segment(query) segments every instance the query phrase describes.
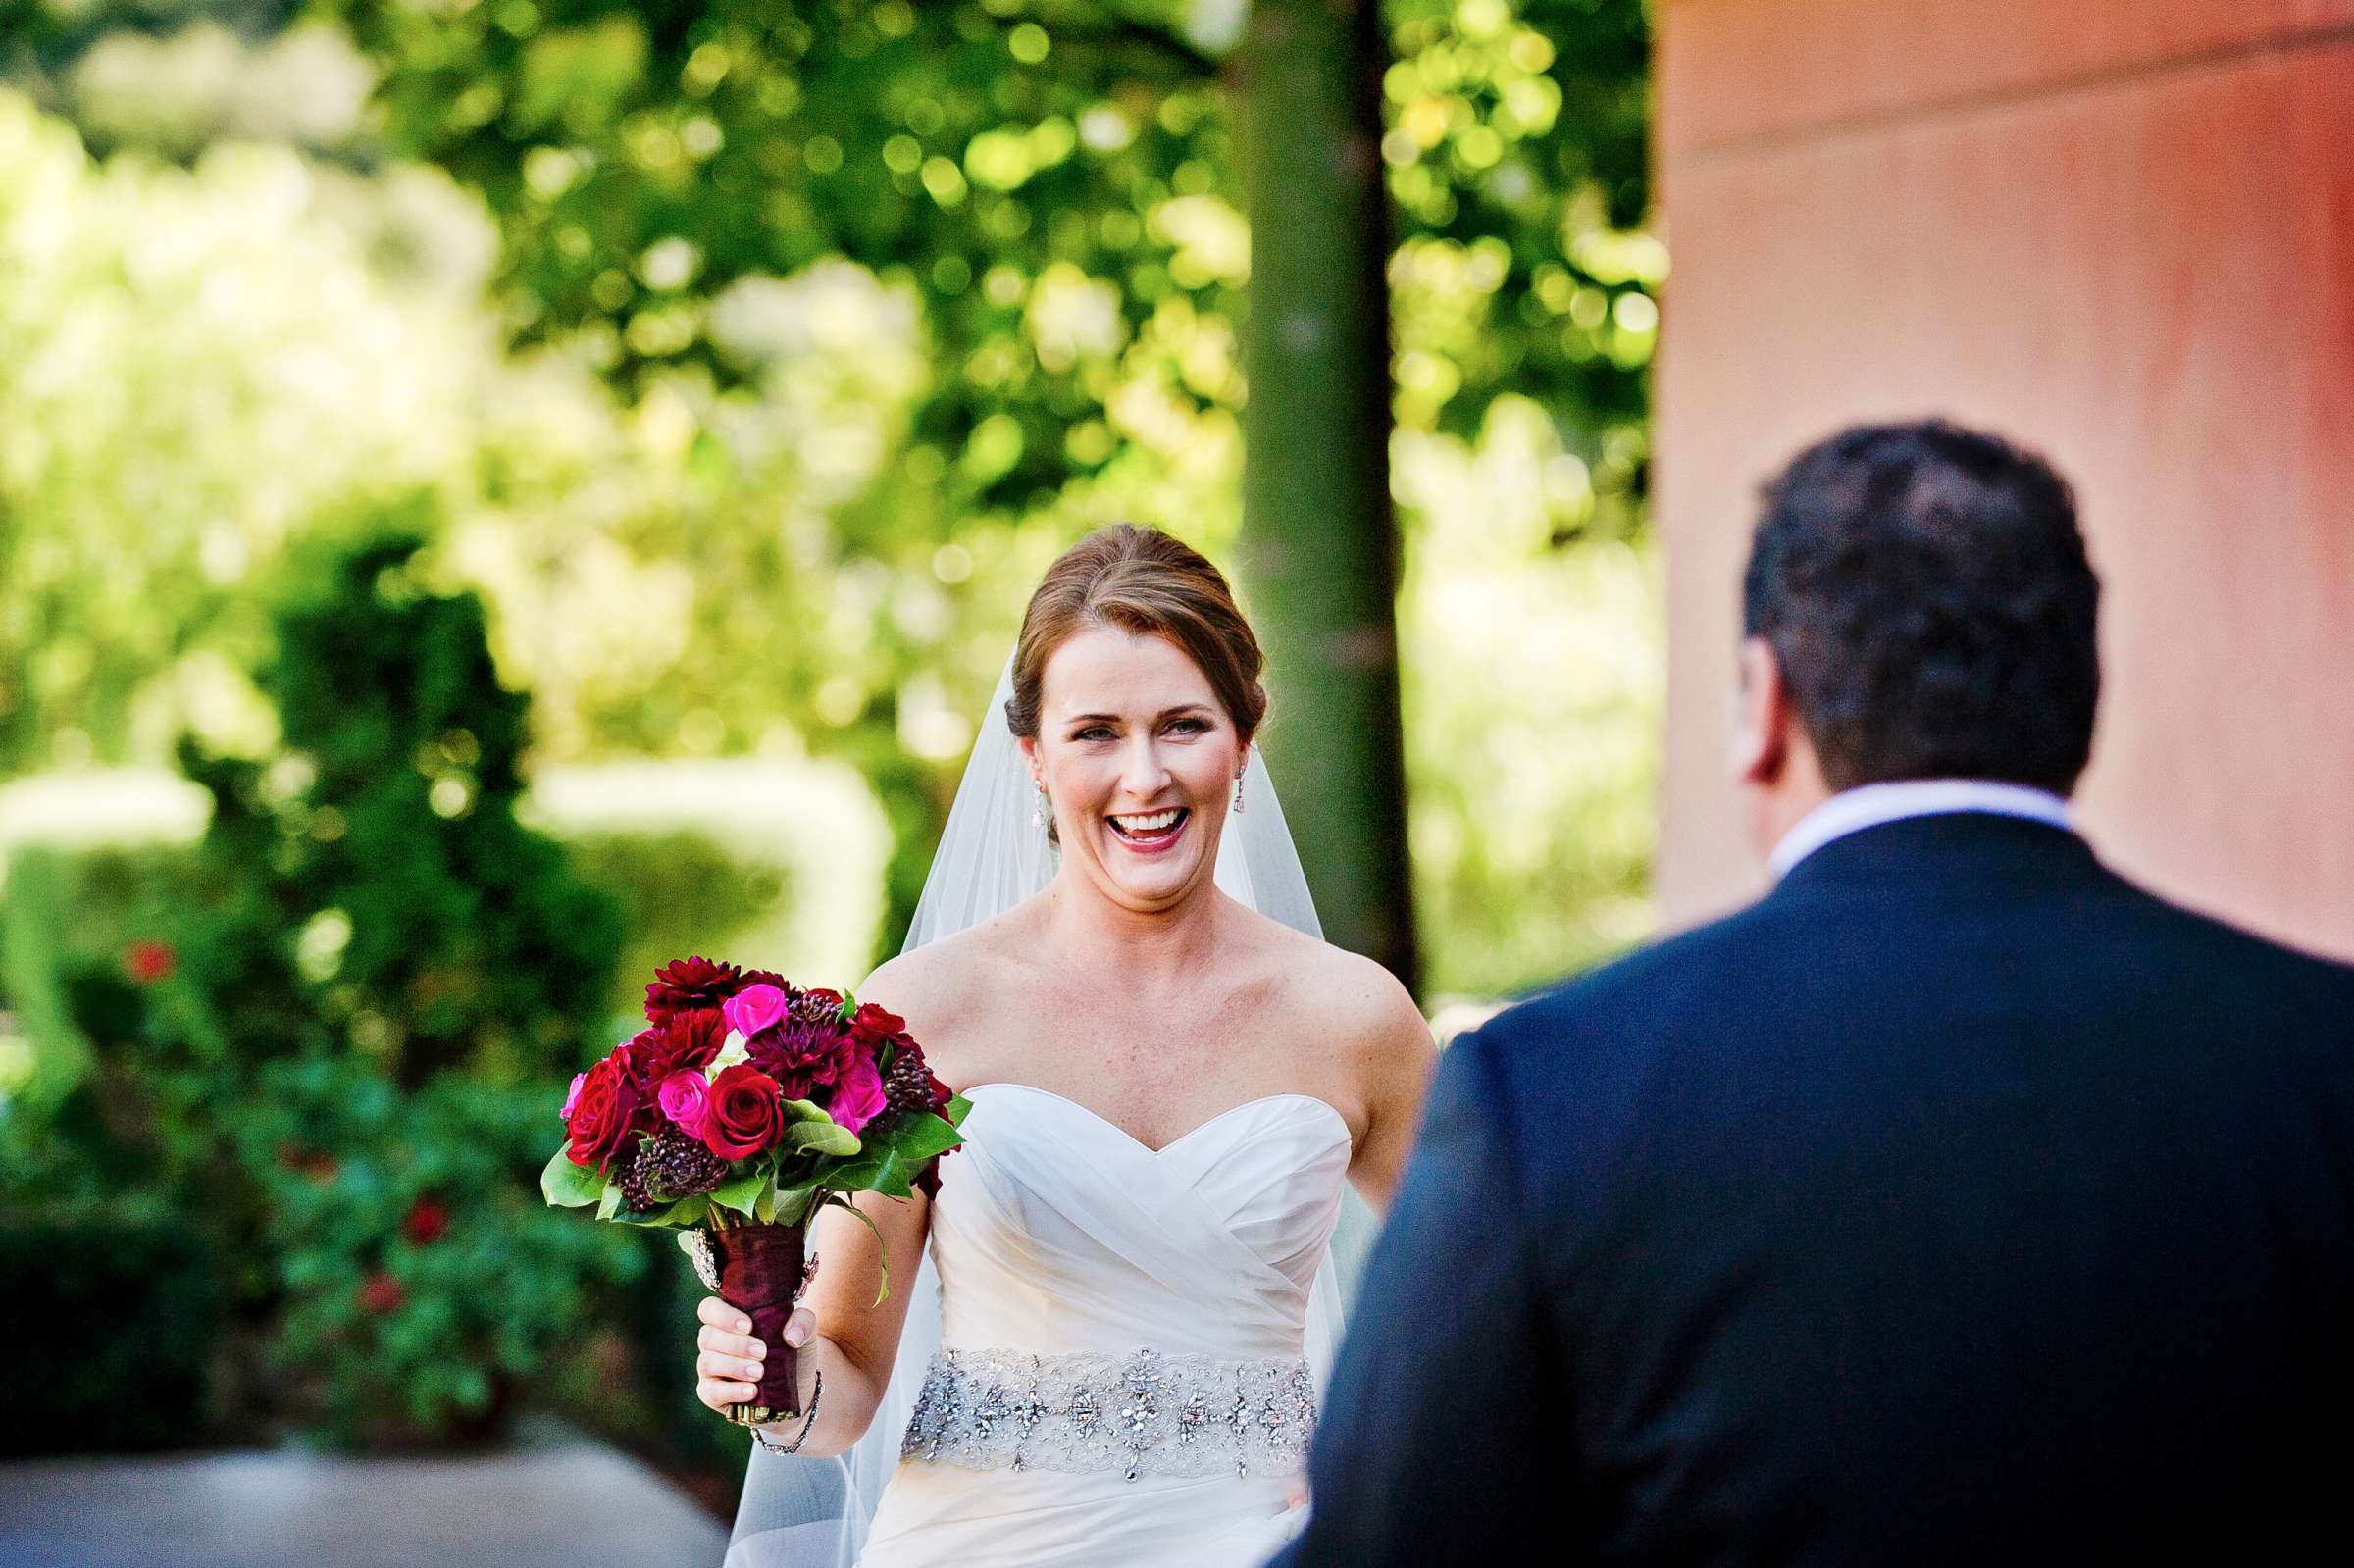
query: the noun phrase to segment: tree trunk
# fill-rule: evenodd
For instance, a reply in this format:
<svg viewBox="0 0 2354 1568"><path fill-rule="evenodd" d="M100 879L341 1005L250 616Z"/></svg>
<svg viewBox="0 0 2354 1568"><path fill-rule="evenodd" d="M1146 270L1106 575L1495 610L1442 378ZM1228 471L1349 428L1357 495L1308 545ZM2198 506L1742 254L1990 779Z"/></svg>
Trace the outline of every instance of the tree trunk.
<svg viewBox="0 0 2354 1568"><path fill-rule="evenodd" d="M1390 378L1386 199L1379 159L1381 72L1386 58L1377 0L1255 0L1247 36L1232 60L1239 75L1239 149L1254 244L1242 351L1248 379L1242 576L1255 624L1267 646L1273 711L1263 738L1329 938L1380 961L1411 987L1416 971L1406 822L1395 612L1398 543L1389 487Z"/></svg>

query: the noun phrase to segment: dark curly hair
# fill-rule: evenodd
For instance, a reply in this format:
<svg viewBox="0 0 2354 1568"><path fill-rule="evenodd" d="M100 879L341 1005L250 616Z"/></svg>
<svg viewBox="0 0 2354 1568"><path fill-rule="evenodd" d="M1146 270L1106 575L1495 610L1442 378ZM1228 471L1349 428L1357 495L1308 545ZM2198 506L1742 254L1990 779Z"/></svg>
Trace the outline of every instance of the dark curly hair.
<svg viewBox="0 0 2354 1568"><path fill-rule="evenodd" d="M2095 631L2100 584L2088 562L2071 487L2043 459L1997 436L1934 420L1848 429L1803 451L1766 485L1744 584L1745 632L1767 639L1777 657L1796 711L1833 789L1907 779L1957 777L2013 782L2068 793L2088 763L2100 679Z"/></svg>

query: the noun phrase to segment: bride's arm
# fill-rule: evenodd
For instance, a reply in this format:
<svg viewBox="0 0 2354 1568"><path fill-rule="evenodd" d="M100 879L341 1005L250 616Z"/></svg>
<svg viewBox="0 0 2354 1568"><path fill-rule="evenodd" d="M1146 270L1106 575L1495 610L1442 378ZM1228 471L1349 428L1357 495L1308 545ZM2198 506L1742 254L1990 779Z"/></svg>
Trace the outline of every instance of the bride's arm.
<svg viewBox="0 0 2354 1568"><path fill-rule="evenodd" d="M1376 1215L1385 1215L1412 1149L1437 1055L1432 1030L1403 986L1377 966L1358 960L1371 975L1362 978L1353 1018L1358 1099L1365 1117L1350 1169L1351 1182Z"/></svg>
<svg viewBox="0 0 2354 1568"><path fill-rule="evenodd" d="M800 1452L825 1457L846 1451L867 1431L890 1378L928 1232L929 1201L920 1195L906 1200L863 1192L855 1197L860 1212L874 1221L874 1233L856 1217L831 1207L821 1212L811 1230L812 1250L821 1261L802 1302L786 1329L788 1340L802 1334L797 1365L800 1408L806 1411L821 1375L824 1392ZM716 1410L750 1399L762 1348L742 1311L710 1295L698 1307L697 1397ZM796 1418L763 1427L773 1439L792 1441L803 1424ZM877 1304L888 1259L890 1293Z"/></svg>

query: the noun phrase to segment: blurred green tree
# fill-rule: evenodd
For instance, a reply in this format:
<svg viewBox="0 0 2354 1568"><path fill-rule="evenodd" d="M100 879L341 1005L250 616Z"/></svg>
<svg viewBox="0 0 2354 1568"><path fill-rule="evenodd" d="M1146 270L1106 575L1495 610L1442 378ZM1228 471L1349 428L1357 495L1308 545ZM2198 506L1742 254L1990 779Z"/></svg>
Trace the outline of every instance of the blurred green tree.
<svg viewBox="0 0 2354 1568"><path fill-rule="evenodd" d="M881 790L898 838L887 941L912 903L955 769L1028 582L1059 542L1116 515L1164 524L1222 553L1239 540L1242 422L1249 412L1239 347L1253 262L1243 152L1248 7L1174 0L448 4L432 0L37 0L0 17L0 59L97 146L194 159L192 189L124 159L82 183L115 211L63 250L13 250L12 342L108 367L66 382L0 363L26 420L0 433L0 509L18 526L0 548L0 637L32 652L0 677L0 737L18 757L116 752L234 702L218 657L254 641L238 588L315 495L435 478L449 496L446 554L489 598L500 667L541 693L539 755L711 754L806 743L850 759ZM1643 231L1646 20L1641 0L1387 0L1377 51L1389 330L1358 329L1359 428L1395 427L1391 444L1352 435L1356 492L1372 493L1405 442L1477 447L1499 395L1532 397L1555 428L1538 534L1513 533L1548 582L1552 557L1640 531L1646 454L1641 407L1665 251ZM207 337L183 331L137 232L191 227L160 200L260 213L250 247L197 251L186 274L251 281ZM294 352L247 353L227 335L242 320L258 343L319 341L369 372L294 394ZM1463 819L1415 842L1476 844L1492 797L1442 783L1433 799ZM425 196L444 167L484 199L489 246ZM203 136L287 140L309 149L307 214L283 166ZM1477 934L1430 937L1436 981L1485 973ZM1330 704L1306 687L1282 692L1276 762ZM1433 528L1443 491L1404 502L1407 592ZM505 363L458 352L485 279ZM1353 567L1348 618L1382 641L1379 572ZM1415 621L1405 655L1450 660L1454 629ZM1279 649L1295 615L1247 580ZM1447 760L1424 736L1408 748L1417 791ZM1356 798L1393 799L1394 776L1354 769ZM334 291L351 319L295 320ZM353 249L397 288L349 280ZM1395 841L1350 804L1355 837ZM150 587L165 614L118 616ZM1378 950L1339 908L1334 930ZM95 399L120 375L136 397ZM1378 719L1351 731L1387 747Z"/></svg>
<svg viewBox="0 0 2354 1568"><path fill-rule="evenodd" d="M252 1061L346 1041L408 1091L452 1069L500 1085L557 1082L577 1065L606 994L622 937L618 909L576 876L560 846L515 820L528 699L501 685L489 657L482 606L475 594L438 592L413 560L431 529L432 499L422 497L313 534L289 557L273 613L274 648L258 670L258 685L278 713L282 740L261 759L212 757L184 745L182 769L214 793L214 812L198 857L214 895L188 913L177 994L190 1005L174 1021L189 1050L207 1059Z"/></svg>
<svg viewBox="0 0 2354 1568"><path fill-rule="evenodd" d="M1242 125L1242 173L1253 228L1253 271L1243 345L1252 390L1246 421L1244 567L1269 652L1270 684L1286 713L1270 730L1268 750L1290 787L1286 813L1309 872L1327 936L1379 960L1412 987L1417 976L1407 824L1396 611L1399 553L1389 478L1388 203L1380 182L1381 75L1387 61L1376 0L1256 0L1235 58Z"/></svg>
<svg viewBox="0 0 2354 1568"><path fill-rule="evenodd" d="M1583 516L1623 531L1640 512L1641 444L1610 436L1639 424L1661 257L1616 241L1643 215L1646 27L1639 0L1485 0L1332 9L1262 3L1244 31L1232 6L1041 0L625 4L615 0L460 10L403 0L319 0L384 67L387 141L480 187L503 220L506 315L520 341L582 335L622 384L682 362L736 376L723 344L730 290L839 253L916 292L943 373L923 392L899 480L935 504L872 508L867 521L896 534L1045 510L1083 491L1158 406L1181 421L1232 420L1245 395L1232 345L1258 239L1260 314L1251 569L1301 734L1273 738L1302 798L1301 833L1335 935L1409 975L1414 967L1404 844L1387 425L1469 432L1506 387L1544 397L1594 453ZM1235 126L1255 90L1264 105L1254 222L1246 224ZM1275 324L1333 304L1322 347L1306 353ZM1328 101L1352 145L1303 143ZM1398 218L1399 250L1371 174L1377 150ZM1384 263L1403 295L1393 353Z"/></svg>

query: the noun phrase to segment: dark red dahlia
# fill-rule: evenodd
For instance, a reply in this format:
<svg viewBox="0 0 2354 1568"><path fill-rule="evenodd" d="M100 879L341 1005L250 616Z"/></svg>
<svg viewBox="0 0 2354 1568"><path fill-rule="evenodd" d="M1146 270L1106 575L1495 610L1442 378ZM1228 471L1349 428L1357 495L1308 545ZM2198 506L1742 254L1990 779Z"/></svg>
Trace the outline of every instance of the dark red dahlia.
<svg viewBox="0 0 2354 1568"><path fill-rule="evenodd" d="M659 1025L678 1012L692 1010L716 1010L743 984L742 973L735 965L711 961L698 955L674 962L657 970L653 982L646 986L645 1012L649 1022Z"/></svg>
<svg viewBox="0 0 2354 1568"><path fill-rule="evenodd" d="M738 986L739 990L753 985L764 984L772 986L789 994L793 990L792 984L782 976L772 971L762 970L748 970L742 973Z"/></svg>
<svg viewBox="0 0 2354 1568"><path fill-rule="evenodd" d="M749 1063L778 1082L788 1099L809 1099L818 1087L835 1085L852 1068L862 1054L851 1033L841 1025L838 1013L832 1021L815 1023L787 1022L759 1032L746 1042Z"/></svg>
<svg viewBox="0 0 2354 1568"><path fill-rule="evenodd" d="M722 1014L716 1010L694 1009L672 1013L665 1021L642 1031L623 1047L633 1079L651 1090L664 1077L683 1068L707 1068L724 1046L728 1027Z"/></svg>
<svg viewBox="0 0 2354 1568"><path fill-rule="evenodd" d="M666 1072L667 1044L663 1028L655 1026L647 1028L614 1049L610 1055L629 1082L644 1094L651 1094Z"/></svg>

